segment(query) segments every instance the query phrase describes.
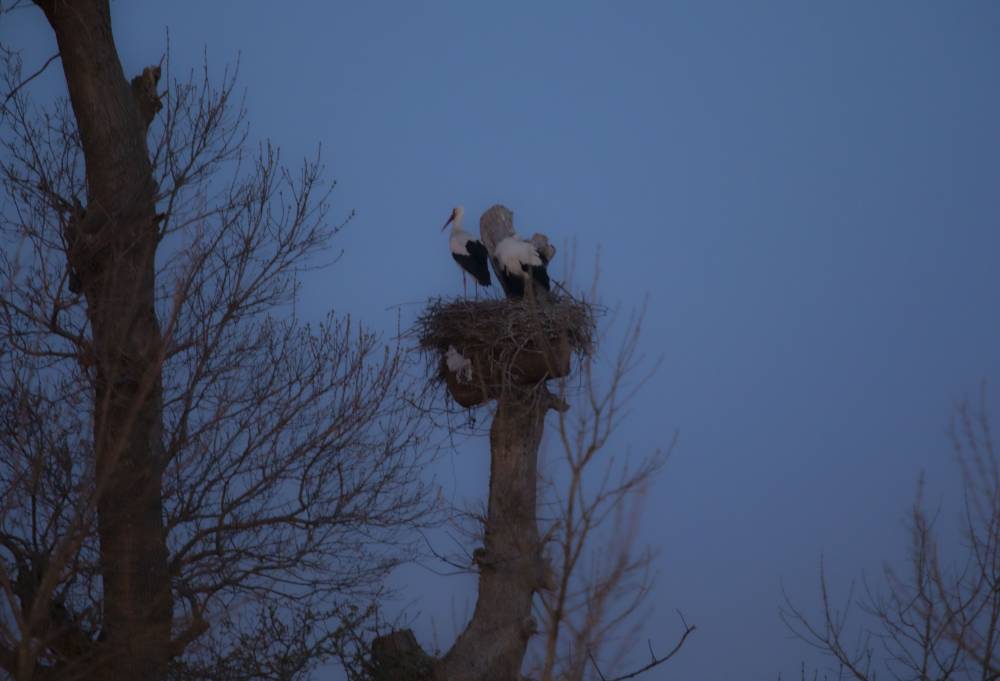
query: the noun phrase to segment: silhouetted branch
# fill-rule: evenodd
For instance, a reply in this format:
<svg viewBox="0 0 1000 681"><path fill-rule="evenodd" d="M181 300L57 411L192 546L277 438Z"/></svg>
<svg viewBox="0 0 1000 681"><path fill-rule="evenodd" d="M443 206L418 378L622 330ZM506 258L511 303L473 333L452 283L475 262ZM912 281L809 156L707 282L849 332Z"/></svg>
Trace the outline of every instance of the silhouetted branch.
<svg viewBox="0 0 1000 681"><path fill-rule="evenodd" d="M650 656L650 662L644 666L633 671L619 676L608 679L602 672L599 667L590 650L588 649L587 654L595 670L602 681L625 681L639 676L668 661L677 654L690 634L696 630L695 626L687 624L682 614L678 611L680 617L684 628L683 632L673 648L665 655L661 657L657 657L652 648L651 640L647 640Z"/></svg>
<svg viewBox="0 0 1000 681"><path fill-rule="evenodd" d="M27 85L33 80L42 74L53 61L60 57L60 53L57 52L51 56L43 63L41 67L18 83L9 90L0 106L6 112L7 104L17 93L20 90Z"/></svg>
<svg viewBox="0 0 1000 681"><path fill-rule="evenodd" d="M294 171L284 166L275 145L246 148L246 119L230 72L215 86L205 67L185 80L171 79L169 59L134 81L133 94L144 103L154 195L140 233L143 249L161 249L152 281L151 341L138 347L151 364L140 376L127 373L136 351L94 334L95 304L115 323L105 281L105 256L117 232L89 194L81 141L73 111L64 103L41 108L31 104L26 87L13 91L0 137L0 238L16 247L0 251L0 660L30 667L37 678L91 674L111 657L98 519L114 477L126 437L107 436L101 450L93 415L107 413L108 402L96 393L108 385L133 391L105 432L130 433L140 412L155 415L148 445L156 465L153 475L162 519L172 616L166 651L175 680L252 675L295 679L337 648L348 624L360 627L382 594L382 579L409 554L410 529L432 522L435 497L421 482L421 465L434 450L426 444L425 386L409 378L409 355L399 344L388 344L350 318L331 316L308 326L285 313L300 293L298 275L319 263L342 224L328 220L331 191L318 155ZM157 75L166 76L166 91L156 92ZM19 66L8 59L8 79Z"/></svg>
<svg viewBox="0 0 1000 681"><path fill-rule="evenodd" d="M871 619L871 624L856 627L861 631L858 644L850 648L845 641L853 584L843 611L832 607L822 560L820 567L820 617L811 619L786 596L780 615L787 628L799 639L833 657L852 677L861 681L875 681L879 662L897 679L949 679L961 674L984 679L1000 678L1000 484L1000 463L993 446L984 390L979 409L974 412L965 400L956 407L950 432L956 459L962 472L965 503L963 518L966 555L961 562L943 561L934 528L933 517L924 509L922 476L911 512L907 571L899 571L886 563L879 586L864 580L864 593L859 599L860 610Z"/></svg>

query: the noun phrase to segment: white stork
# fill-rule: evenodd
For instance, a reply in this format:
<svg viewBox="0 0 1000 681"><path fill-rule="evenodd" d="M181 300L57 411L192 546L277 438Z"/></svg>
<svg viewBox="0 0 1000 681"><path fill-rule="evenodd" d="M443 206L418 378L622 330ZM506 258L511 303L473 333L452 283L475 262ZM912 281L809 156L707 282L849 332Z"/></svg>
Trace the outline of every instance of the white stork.
<svg viewBox="0 0 1000 681"><path fill-rule="evenodd" d="M539 286L547 291L551 288L546 266L546 261L533 243L518 238L516 234L512 234L498 243L494 252L495 259L500 265L497 275L502 278L509 296L515 298L524 296L527 282L532 281L531 286Z"/></svg>
<svg viewBox="0 0 1000 681"><path fill-rule="evenodd" d="M459 382L464 383L471 381L472 377L472 364L470 359L463 356L453 345L450 344L445 356L448 370L455 374Z"/></svg>
<svg viewBox="0 0 1000 681"><path fill-rule="evenodd" d="M461 223L464 212L463 207L459 206L454 208L450 216L442 228L442 232L449 224L453 224L449 241L451 254L454 259L463 270L463 292L465 292L465 272L471 274L480 286L489 286L491 282L487 261L488 255L487 249L482 242L474 238L462 229Z"/></svg>
<svg viewBox="0 0 1000 681"><path fill-rule="evenodd" d="M556 252L555 247L550 243L548 238L545 234L539 233L534 233L531 238L530 241L538 253L543 263L547 266L554 257Z"/></svg>

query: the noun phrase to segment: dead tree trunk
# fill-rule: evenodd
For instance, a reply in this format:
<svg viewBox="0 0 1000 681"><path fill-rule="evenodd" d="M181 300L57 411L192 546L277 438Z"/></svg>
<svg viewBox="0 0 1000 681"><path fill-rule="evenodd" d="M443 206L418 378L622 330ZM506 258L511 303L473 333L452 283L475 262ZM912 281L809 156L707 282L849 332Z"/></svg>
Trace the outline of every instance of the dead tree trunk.
<svg viewBox="0 0 1000 681"><path fill-rule="evenodd" d="M146 130L159 105L155 92L159 69L150 69L128 85L113 40L108 0L37 0L55 33L86 161L87 205L67 220L68 267L86 299L95 363L94 435L98 497L97 510L103 592L103 633L90 677L110 680L163 679L169 658L172 605L161 497L163 455L162 432L162 340L154 305L154 263L157 241L154 198L156 190L146 143Z"/></svg>
<svg viewBox="0 0 1000 681"><path fill-rule="evenodd" d="M377 640L372 647L372 661L381 674L395 673L397 679L427 679L430 675L437 681L518 681L529 639L538 630L532 614L534 595L547 586L549 571L544 559L537 521L538 452L548 409L565 410L567 405L547 390L546 380L569 375L572 352L588 351L592 337L592 312L587 305L576 301L551 299L546 301L516 300L433 304L419 323L421 348L440 356L440 375L456 402L468 408L497 400L490 434L491 462L487 516L484 521L484 545L472 553L479 575L478 600L471 620L446 655L432 663L433 674L419 672L403 677L402 670L416 669L425 656L407 646L405 655L381 655L380 649L399 651L392 634ZM484 243L493 244L513 233L512 212L497 204L484 213L480 225ZM448 354L458 353L467 363L468 376L452 366Z"/></svg>
<svg viewBox="0 0 1000 681"><path fill-rule="evenodd" d="M545 574L536 517L537 455L543 432L545 413L553 403L547 389L542 385L536 388L507 390L499 399L490 434L491 468L489 498L484 547L474 554L480 573L478 599L472 620L438 667L438 677L450 681L513 681L518 679L528 640L536 628L531 612L534 593L544 586Z"/></svg>

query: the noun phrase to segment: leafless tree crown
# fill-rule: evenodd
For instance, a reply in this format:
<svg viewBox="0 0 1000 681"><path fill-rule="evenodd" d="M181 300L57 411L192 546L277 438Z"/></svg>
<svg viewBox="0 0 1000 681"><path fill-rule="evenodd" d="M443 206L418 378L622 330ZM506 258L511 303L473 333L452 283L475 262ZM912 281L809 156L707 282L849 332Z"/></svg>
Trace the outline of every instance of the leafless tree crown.
<svg viewBox="0 0 1000 681"><path fill-rule="evenodd" d="M407 380L405 352L352 321L332 314L318 324L302 324L292 312L301 271L322 264L339 226L329 227L329 193L319 156L291 171L271 143L250 144L233 69L214 86L207 69L174 78L168 58L125 83L110 36L107 2L87 0L69 17L65 3L39 2L58 37L71 99L44 105L33 102L17 52L5 51L0 167L2 252L0 262L0 669L16 679L133 678L143 668L154 678L299 678L336 646L344 623L364 621L407 537L401 530L425 522L433 495L418 482L424 451L423 386ZM89 119L81 104L93 92L120 95L122 128ZM141 517L149 529L136 536L138 554L123 543L130 523ZM136 645L155 662L127 661ZM143 589L128 584L133 575L149 575Z"/></svg>
<svg viewBox="0 0 1000 681"><path fill-rule="evenodd" d="M956 407L950 433L956 462L961 468L965 503L962 518L964 556L954 561L954 552L943 550L933 518L923 502L923 480L909 515L909 545L905 571L886 565L879 581L865 579L856 597L853 586L843 607L833 601L822 564L820 571L820 616L812 617L788 598L781 613L787 627L802 640L827 654L834 661L838 677L869 681L884 678L904 680L937 681L973 679L991 680L1000 678L1000 459L995 449L984 391L978 407L965 400ZM859 612L850 617L852 606Z"/></svg>

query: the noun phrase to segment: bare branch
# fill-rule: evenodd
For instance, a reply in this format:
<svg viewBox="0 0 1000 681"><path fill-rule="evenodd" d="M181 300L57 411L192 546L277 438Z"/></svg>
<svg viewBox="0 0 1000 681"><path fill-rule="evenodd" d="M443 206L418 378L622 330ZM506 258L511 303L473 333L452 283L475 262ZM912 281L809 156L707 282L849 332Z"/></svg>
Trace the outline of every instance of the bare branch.
<svg viewBox="0 0 1000 681"><path fill-rule="evenodd" d="M207 68L185 80L171 79L169 58L136 79L128 97L149 140L147 203L109 211L93 193L74 109L64 102L42 108L32 103L11 59L7 63L9 125L0 134L0 234L17 248L0 253L0 664L13 664L16 677L113 678L107 667L119 659L116 636L142 635L144 624L114 627L107 588L116 557L106 553L108 520L135 498L155 499L160 530L142 535L162 542L169 631L152 642L177 678L192 679L248 674L298 678L341 646L347 625L362 626L383 594L383 577L409 555L413 529L434 521L435 494L420 482L423 463L432 455L423 408L428 391L410 378L410 359L400 343L388 343L349 318L330 316L318 325L306 326L285 313L300 293L298 274L320 264L342 223L329 221L332 185L324 180L319 154L295 171L284 166L275 145L247 149L245 113L229 73L214 87ZM143 278L122 269L111 284L107 253L148 253ZM150 307L120 307L144 285ZM118 243L126 219L137 242ZM158 75L166 76L166 91L155 90ZM138 318L149 334L134 334ZM130 479L122 471L147 471ZM146 613L149 602L129 612Z"/></svg>
<svg viewBox="0 0 1000 681"><path fill-rule="evenodd" d="M843 611L836 611L831 605L825 574L821 563L820 577L821 615L818 621L809 618L786 597L780 614L788 629L802 640L837 659L839 664L856 679L875 680L877 661L896 679L1000 678L1000 537L1000 463L993 448L984 392L980 408L974 412L966 400L955 408L951 431L953 448L963 476L965 503L963 516L966 554L963 561L954 564L943 561L934 526L934 517L924 507L922 477L911 512L907 570L902 572L885 565L879 586L864 580L864 594L859 600L860 611L869 618L870 624L854 625L859 631L859 645L851 650L845 643L851 594Z"/></svg>
<svg viewBox="0 0 1000 681"><path fill-rule="evenodd" d="M0 104L0 109L6 112L8 103L22 88L26 86L32 81L43 73L51 63L61 56L58 52L51 56L34 72L26 77L10 89Z"/></svg>

